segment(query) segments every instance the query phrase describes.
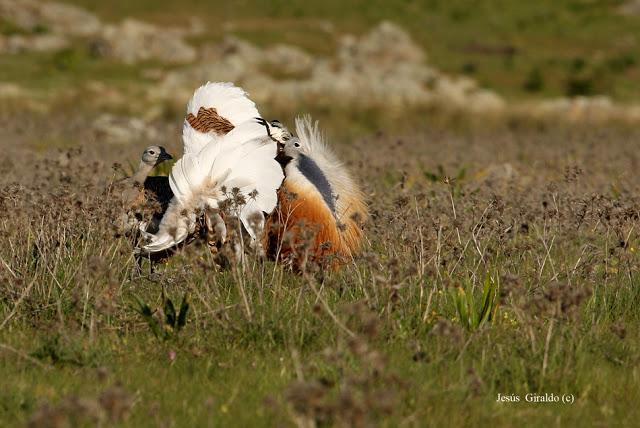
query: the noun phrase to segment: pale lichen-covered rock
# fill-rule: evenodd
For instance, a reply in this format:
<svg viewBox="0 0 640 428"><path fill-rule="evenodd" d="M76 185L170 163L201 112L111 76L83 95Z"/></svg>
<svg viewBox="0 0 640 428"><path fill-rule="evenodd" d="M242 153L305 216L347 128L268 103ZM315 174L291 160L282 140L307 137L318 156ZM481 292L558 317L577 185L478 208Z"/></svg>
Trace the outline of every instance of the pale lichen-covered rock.
<svg viewBox="0 0 640 428"><path fill-rule="evenodd" d="M453 78L453 77L441 75L433 82L433 90L434 94L443 104L450 105L454 107L475 112L497 112L502 110L505 106L504 100L494 92L480 88L474 80L464 77Z"/></svg>
<svg viewBox="0 0 640 428"><path fill-rule="evenodd" d="M182 64L192 62L197 58L197 51L184 40L185 36L196 34L202 32L202 22L195 20L187 29L172 29L160 28L153 25L132 19L126 19L118 24L104 26L96 16L85 10L71 5L49 1L33 0L0 0L0 16L22 30L27 34L13 35L0 41L0 52L13 52L58 50L69 45L69 37L85 38L94 53L108 56L129 64L137 63L142 61L155 60L171 64Z"/></svg>
<svg viewBox="0 0 640 428"><path fill-rule="evenodd" d="M98 34L102 28L100 20L93 14L85 10L69 4L37 0L0 0L0 16L22 29L28 32L40 31L75 36L89 36Z"/></svg>
<svg viewBox="0 0 640 428"><path fill-rule="evenodd" d="M261 64L268 67L272 70L277 70L278 75L283 77L290 76L293 78L300 78L307 77L312 71L314 64L314 58L303 50L295 46L282 44L278 44L266 49L263 53L261 60Z"/></svg>
<svg viewBox="0 0 640 428"><path fill-rule="evenodd" d="M357 69L365 69L372 66L378 69L392 69L400 63L418 65L424 65L425 55L423 49L412 40L409 34L395 24L385 21L360 38L350 35L344 36L340 41L337 54L337 58L342 66Z"/></svg>
<svg viewBox="0 0 640 428"><path fill-rule="evenodd" d="M494 112L503 108L504 102L499 96L490 91L479 88L475 81L467 78L451 78L425 63L425 54L406 32L394 24L384 22L359 38L348 34L339 39L335 57L315 58L297 47L282 45L271 46L263 49L235 37L228 37L221 43L203 48L201 64L168 73L152 93L155 97L166 98L188 93L194 82L212 80L233 81L248 90L256 102L277 105L291 105L303 103L349 107L364 107L401 108L414 105L440 104L465 110Z"/></svg>
<svg viewBox="0 0 640 428"><path fill-rule="evenodd" d="M28 91L18 85L14 83L4 82L0 82L0 98L14 98L25 97L28 93Z"/></svg>
<svg viewBox="0 0 640 428"><path fill-rule="evenodd" d="M617 9L618 13L625 15L632 16L636 16L640 15L640 0L627 0L622 3Z"/></svg>
<svg viewBox="0 0 640 428"><path fill-rule="evenodd" d="M96 138L101 141L112 143L124 143L137 142L141 140L150 141L158 140L161 137L158 130L142 119L128 116L119 116L108 114L103 114L93 122L92 127Z"/></svg>
<svg viewBox="0 0 640 428"><path fill-rule="evenodd" d="M61 35L51 34L45 34L41 35L22 35L0 36L0 53L5 53L14 54L26 52L34 52L57 51L67 48L70 44L69 39Z"/></svg>
<svg viewBox="0 0 640 428"><path fill-rule="evenodd" d="M159 28L153 25L132 19L126 19L118 25L106 25L100 39L104 41L104 53L109 56L128 64L134 64L142 61L157 60L172 64L176 64L193 62L197 57L197 51L184 41L183 37L177 32Z"/></svg>
<svg viewBox="0 0 640 428"><path fill-rule="evenodd" d="M605 96L596 96L594 97L577 97L569 98L565 97L528 103L522 105L517 109L519 113L529 116L555 118L577 122L588 121L598 121L600 122L613 120L630 121L632 122L640 120L640 106L627 106L614 103L611 99Z"/></svg>
<svg viewBox="0 0 640 428"><path fill-rule="evenodd" d="M504 101L497 94L479 87L476 82L468 78L454 78L446 75L425 63L425 54L406 32L394 24L384 22L360 37L348 35L339 38L335 56L315 58L296 46L278 45L263 49L235 37L227 37L222 43L203 48L201 64L169 72L151 92L152 97L175 100L178 94L187 98L194 81L232 81L243 86L258 103L283 106L310 103L318 105L366 108L374 107L400 109L404 107L436 104L474 112L495 112L504 109Z"/></svg>

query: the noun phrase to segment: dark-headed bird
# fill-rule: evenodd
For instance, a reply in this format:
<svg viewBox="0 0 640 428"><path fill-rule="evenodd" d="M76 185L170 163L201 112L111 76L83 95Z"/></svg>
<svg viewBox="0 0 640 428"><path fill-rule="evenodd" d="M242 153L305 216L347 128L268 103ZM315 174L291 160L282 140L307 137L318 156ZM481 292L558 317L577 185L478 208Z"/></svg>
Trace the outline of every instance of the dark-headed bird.
<svg viewBox="0 0 640 428"><path fill-rule="evenodd" d="M122 205L123 213L118 226L121 231L127 233L137 228L141 217L136 214L143 209L151 202L156 202L160 204L162 211L166 208L172 196L167 177L149 175L153 169L165 161L174 158L161 146L151 145L143 151L139 165L134 175L114 183L111 192L118 195L119 200Z"/></svg>

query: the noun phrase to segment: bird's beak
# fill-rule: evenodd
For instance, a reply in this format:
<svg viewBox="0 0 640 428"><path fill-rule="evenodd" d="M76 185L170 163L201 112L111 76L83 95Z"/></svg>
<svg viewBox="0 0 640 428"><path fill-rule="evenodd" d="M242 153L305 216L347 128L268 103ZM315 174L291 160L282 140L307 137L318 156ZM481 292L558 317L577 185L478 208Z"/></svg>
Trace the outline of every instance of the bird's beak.
<svg viewBox="0 0 640 428"><path fill-rule="evenodd" d="M173 156L166 152L167 151L162 151L159 156L158 161L159 162L160 162L173 159Z"/></svg>
<svg viewBox="0 0 640 428"><path fill-rule="evenodd" d="M286 155L284 151L284 145L278 144L278 148L277 155L276 154L275 160L280 163L281 166L284 167L294 158L291 157Z"/></svg>

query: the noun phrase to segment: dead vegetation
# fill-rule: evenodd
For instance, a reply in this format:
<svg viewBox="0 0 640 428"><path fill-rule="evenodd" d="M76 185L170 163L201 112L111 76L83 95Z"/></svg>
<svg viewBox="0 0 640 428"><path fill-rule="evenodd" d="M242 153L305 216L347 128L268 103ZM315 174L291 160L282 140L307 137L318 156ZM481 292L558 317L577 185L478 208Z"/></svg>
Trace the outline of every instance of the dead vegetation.
<svg viewBox="0 0 640 428"><path fill-rule="evenodd" d="M559 407L538 421L573 421L587 413L598 421L625 420L635 411L614 398L637 392L638 304L638 224L640 213L636 167L639 157L632 143L638 138L637 130L621 128L584 129L551 124L515 122L496 126L427 131L411 136L371 135L336 147L367 191L372 213L363 254L338 273L308 268L299 276L277 264L250 257L245 264L220 265L204 240L179 250L167 263L136 269L130 239L117 234L113 223L120 209L107 192L109 183L121 175L112 169L113 163L136 158L145 141L123 153L107 143L99 149L71 140L72 149L51 149L38 154L28 146L2 146L12 163L2 163L0 275L0 323L4 378L21 386L19 392L4 393L10 409L3 423L47 420L55 426L57 420L119 421L127 425L154 424L144 415L158 411L170 424L203 422L214 415L222 420L274 424L368 426L381 422L418 424L468 423L454 410L463 405L479 420L507 426L526 417L526 405L504 408L494 402L497 393L553 392L574 394L582 405ZM153 320L163 319L172 312L157 297L187 293L191 296L186 325L178 333L170 322L157 324L165 333L155 335L133 301L146 303ZM118 387L102 391L68 378L69 367L87 377L104 365L114 372ZM169 398L178 392L155 379L160 372L192 379L181 391L191 402ZM25 381L25 375L45 374L41 381ZM53 385L53 392L43 395L37 385ZM70 382L72 395L58 388L61 382ZM91 399L73 398L88 392Z"/></svg>

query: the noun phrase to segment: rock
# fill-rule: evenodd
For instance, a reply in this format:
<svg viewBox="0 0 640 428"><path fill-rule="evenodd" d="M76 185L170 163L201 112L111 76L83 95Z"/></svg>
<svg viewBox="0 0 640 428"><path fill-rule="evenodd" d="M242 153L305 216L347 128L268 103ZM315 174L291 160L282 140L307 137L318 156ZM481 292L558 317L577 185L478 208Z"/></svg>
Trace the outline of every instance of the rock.
<svg viewBox="0 0 640 428"><path fill-rule="evenodd" d="M393 69L400 64L424 65L425 55L421 47L415 44L407 32L386 20L359 39L351 35L345 36L340 41L337 54L338 59L343 67L352 67L356 69L364 69L372 66L378 69Z"/></svg>
<svg viewBox="0 0 640 428"><path fill-rule="evenodd" d="M103 114L95 120L92 127L96 135L97 139L111 143L122 143L137 142L141 140L150 141L157 141L160 137L158 130L150 125L142 119L108 114Z"/></svg>
<svg viewBox="0 0 640 428"><path fill-rule="evenodd" d="M221 43L213 46L205 46L203 54L203 59L212 62L222 61L242 63L245 66L255 67L262 61L263 55L263 51L250 43L238 38L234 36L226 36Z"/></svg>
<svg viewBox="0 0 640 428"><path fill-rule="evenodd" d="M613 121L636 122L640 120L640 105L624 105L615 103L609 98L605 96L596 96L594 97L577 97L569 98L565 97L525 103L517 106L512 110L521 115L542 118L552 118L576 122L600 122Z"/></svg>
<svg viewBox="0 0 640 428"><path fill-rule="evenodd" d="M197 65L169 72L152 91L154 97L175 99L177 93L188 98L195 82L210 81L233 81L248 90L256 102L284 106L309 103L331 106L358 107L403 108L407 106L436 104L477 112L495 112L504 108L504 101L495 93L478 87L476 82L468 78L451 78L425 63L425 54L406 32L394 24L384 22L361 37L343 36L339 41L335 56L331 58L315 58L295 46L277 45L262 49L235 37L226 37L222 43L205 47L202 52L202 62Z"/></svg>
<svg viewBox="0 0 640 428"><path fill-rule="evenodd" d="M68 4L53 2L45 2L38 0L0 0L0 16L27 32L48 32L65 35L76 36L89 36L97 34L101 31L102 27L100 20L94 15L83 9Z"/></svg>
<svg viewBox="0 0 640 428"><path fill-rule="evenodd" d="M153 25L132 19L127 19L118 25L109 25L104 28L101 38L104 43L104 51L106 55L128 64L134 64L142 61L157 60L172 64L176 64L193 62L197 56L196 50L184 41L179 32L159 28Z"/></svg>
<svg viewBox="0 0 640 428"><path fill-rule="evenodd" d="M8 53L13 54L27 52L58 51L68 47L70 44L69 40L64 36L52 34L45 34L43 35L35 35L31 36L17 35L13 35L6 37L0 36L0 53Z"/></svg>
<svg viewBox="0 0 640 428"><path fill-rule="evenodd" d="M479 174L480 177L494 182L507 182L519 177L517 172L510 163L504 163L502 164L497 164L491 165Z"/></svg>
<svg viewBox="0 0 640 428"><path fill-rule="evenodd" d="M24 97L28 95L28 91L16 84L7 82L0 82L0 98L4 99L5 98L13 98Z"/></svg>
<svg viewBox="0 0 640 428"><path fill-rule="evenodd" d="M94 15L87 11L71 5L59 3L48 2L41 5L41 12L44 22L50 26L54 32L76 36L88 36L97 34L101 31L102 25L99 19Z"/></svg>
<svg viewBox="0 0 640 428"><path fill-rule="evenodd" d="M244 84L247 79L259 73L259 64L262 58L262 50L245 41L229 35L219 44L205 46L201 54L202 59L198 64L166 73L160 84L153 87L149 93L151 100L179 100L180 105L187 101L193 91L194 82L202 83L208 81L227 81Z"/></svg>
<svg viewBox="0 0 640 428"><path fill-rule="evenodd" d="M278 44L265 50L261 60L262 65L268 67L272 70L277 70L277 74L281 76L289 76L293 78L307 77L311 74L314 63L313 57L298 47L282 44Z"/></svg>
<svg viewBox="0 0 640 428"><path fill-rule="evenodd" d="M557 117L562 116L567 119L576 120L584 119L588 116L595 119L602 116L608 116L612 114L614 109L611 100L606 97L580 97L570 98L564 97L549 100L545 100L533 105L533 112L545 116L553 116Z"/></svg>
<svg viewBox="0 0 640 428"><path fill-rule="evenodd" d="M632 16L636 16L640 15L640 0L628 0L621 4L617 9L618 13L622 15Z"/></svg>
<svg viewBox="0 0 640 428"><path fill-rule="evenodd" d="M465 110L476 112L494 112L502 110L505 105L504 100L492 91L479 88L474 80L465 77L456 79L446 76L439 76L434 82L434 92L441 103Z"/></svg>

